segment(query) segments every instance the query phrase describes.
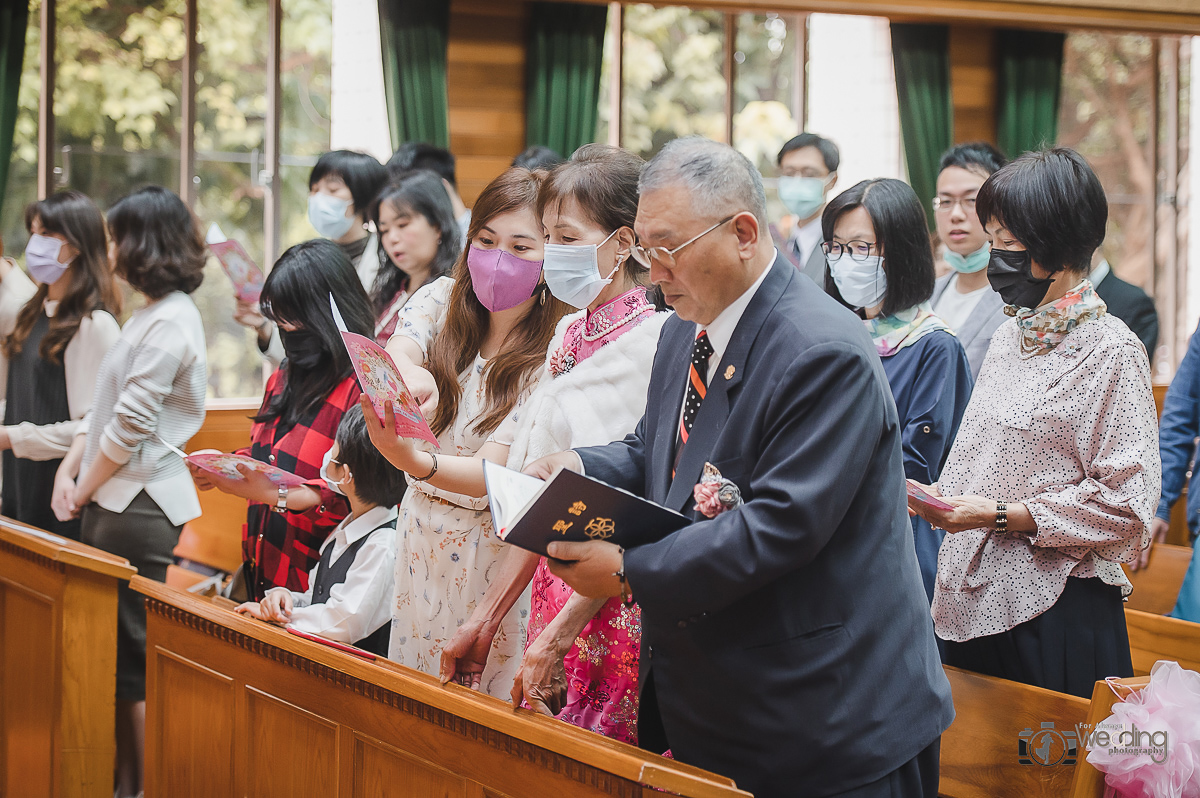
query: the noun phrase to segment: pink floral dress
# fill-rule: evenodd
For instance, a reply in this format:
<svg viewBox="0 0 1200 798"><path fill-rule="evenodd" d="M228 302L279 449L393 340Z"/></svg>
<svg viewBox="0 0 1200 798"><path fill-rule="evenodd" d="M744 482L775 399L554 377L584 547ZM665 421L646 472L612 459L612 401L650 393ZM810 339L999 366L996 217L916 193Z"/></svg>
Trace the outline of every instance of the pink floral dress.
<svg viewBox="0 0 1200 798"><path fill-rule="evenodd" d="M572 724L624 742L637 744L638 678L641 620L638 605L625 606L619 598L611 598L583 629L564 660L568 690L566 703L557 718ZM562 346L551 356L550 369L556 377L576 367L601 348L653 315L655 311L642 288L637 288L614 299L570 325L565 333ZM539 563L532 582L531 610L528 628L528 643L532 643L563 608L573 592L567 584L551 574L544 557Z"/></svg>

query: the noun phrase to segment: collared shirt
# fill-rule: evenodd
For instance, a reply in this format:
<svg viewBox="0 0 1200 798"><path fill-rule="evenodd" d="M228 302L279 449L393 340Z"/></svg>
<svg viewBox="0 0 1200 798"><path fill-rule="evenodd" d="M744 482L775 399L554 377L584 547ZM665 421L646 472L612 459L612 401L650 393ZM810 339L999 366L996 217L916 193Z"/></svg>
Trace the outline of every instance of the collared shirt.
<svg viewBox="0 0 1200 798"><path fill-rule="evenodd" d="M801 268L805 266L815 250L822 242L823 235L822 230L822 217L819 213L813 220L802 226L794 227L788 243L798 258L798 262Z"/></svg>
<svg viewBox="0 0 1200 798"><path fill-rule="evenodd" d="M328 600L321 604L312 604L312 594L319 564L310 571L307 590L302 593L290 590L294 604L290 625L299 630L351 645L368 636L390 620L393 594L393 577L396 535L394 523L398 516L397 508L377 506L357 517L344 519L320 548L321 555L332 545L330 564L337 562L348 547L368 535L373 535L357 552L343 582L332 587ZM267 594L286 588L272 588Z"/></svg>
<svg viewBox="0 0 1200 798"><path fill-rule="evenodd" d="M337 385L322 402L285 433L277 433L278 418L265 422L255 422L251 429L251 446L238 452L278 467L309 481L308 485L319 492L321 499L317 505L303 512L290 511L280 514L267 504L250 503L243 538L243 559L254 566L250 571L256 596L269 587L286 587L297 591L308 587L308 573L318 560L320 545L346 516L348 505L345 498L331 491L320 477L323 456L332 448L337 428L346 410L358 403L361 390L354 375L350 375ZM275 371L268 381L260 412L265 413L274 399L286 386L286 370Z"/></svg>
<svg viewBox="0 0 1200 798"><path fill-rule="evenodd" d="M1088 278L1092 284L1093 288L1098 288L1100 284L1111 272L1111 267L1106 259L1102 259L1100 263L1091 271Z"/></svg>
<svg viewBox="0 0 1200 798"><path fill-rule="evenodd" d="M1046 611L1056 603L1070 577L1096 577L1127 592L1132 589L1119 564L1134 560L1148 536L1160 489L1157 423L1148 362L1142 345L1122 322L1107 314L1074 328L1049 354L1022 358L1019 329L1012 318L998 327L938 484L944 496L980 495L996 500L1025 503L1037 526L1036 534L977 529L947 535L940 549L932 611L938 637L959 642L1006 631Z"/></svg>

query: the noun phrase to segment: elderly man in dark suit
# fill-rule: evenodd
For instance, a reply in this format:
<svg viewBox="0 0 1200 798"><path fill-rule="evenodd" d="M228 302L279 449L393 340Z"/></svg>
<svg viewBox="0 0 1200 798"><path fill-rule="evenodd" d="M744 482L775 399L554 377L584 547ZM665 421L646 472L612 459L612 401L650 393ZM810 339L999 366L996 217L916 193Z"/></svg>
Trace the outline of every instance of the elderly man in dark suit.
<svg viewBox="0 0 1200 798"><path fill-rule="evenodd" d="M552 570L585 597L623 595L640 603L643 621L640 744L655 751L669 747L677 759L728 775L757 796L936 797L940 736L954 717L949 686L940 665L906 511L900 424L886 376L862 323L777 254L769 239L761 180L749 161L726 145L690 137L670 143L643 171L636 229L641 245L635 252L678 315L664 326L654 363L645 416L625 441L549 456L528 469L541 477L568 466L692 516L693 523L660 541L626 551L606 541L552 544ZM745 503L709 518L693 509L693 490L708 462L739 487Z"/></svg>

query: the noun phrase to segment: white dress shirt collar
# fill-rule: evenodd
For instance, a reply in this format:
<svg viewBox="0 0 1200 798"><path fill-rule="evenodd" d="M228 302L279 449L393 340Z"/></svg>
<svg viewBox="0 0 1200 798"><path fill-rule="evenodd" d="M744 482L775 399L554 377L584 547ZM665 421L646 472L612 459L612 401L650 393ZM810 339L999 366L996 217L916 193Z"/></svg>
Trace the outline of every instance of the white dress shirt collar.
<svg viewBox="0 0 1200 798"><path fill-rule="evenodd" d="M377 506L359 516L345 519L326 540L320 548L321 552L334 541L337 545L335 551L353 544L368 534L398 517L397 507L393 505L388 507Z"/></svg>
<svg viewBox="0 0 1200 798"><path fill-rule="evenodd" d="M822 219L821 214L817 214L814 219L802 226L797 225L793 230L790 243L800 260L802 266L811 258L815 248L822 243Z"/></svg>
<svg viewBox="0 0 1200 798"><path fill-rule="evenodd" d="M1106 259L1102 259L1098 265L1090 272L1089 279L1092 284L1093 288L1097 288L1100 284L1111 272L1111 267Z"/></svg>
<svg viewBox="0 0 1200 798"><path fill-rule="evenodd" d="M721 359L744 312L775 263L773 259L748 289L728 306L707 326L696 325L696 336L702 331L708 332L709 342L713 349L713 353L709 360L710 365L707 382L711 383L711 377ZM780 257L776 250L775 257Z"/></svg>

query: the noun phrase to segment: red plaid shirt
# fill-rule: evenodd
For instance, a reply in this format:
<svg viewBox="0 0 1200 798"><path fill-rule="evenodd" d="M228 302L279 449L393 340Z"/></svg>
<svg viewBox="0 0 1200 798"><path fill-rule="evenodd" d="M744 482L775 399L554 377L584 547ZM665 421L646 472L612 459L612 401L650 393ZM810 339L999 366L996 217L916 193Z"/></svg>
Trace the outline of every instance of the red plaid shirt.
<svg viewBox="0 0 1200 798"><path fill-rule="evenodd" d="M307 589L308 575L319 559L319 547L349 512L347 499L329 490L320 474L323 458L333 445L337 428L345 411L358 402L361 389L352 375L339 383L316 410L302 417L296 425L276 439L278 420L254 423L251 432L251 447L240 452L309 480L308 485L321 493L321 503L304 512L275 513L270 505L250 502L243 537L243 557L246 562L248 581L259 599L268 588L277 586L300 592ZM268 382L260 413L265 412L272 400L285 386L284 371L275 371Z"/></svg>

